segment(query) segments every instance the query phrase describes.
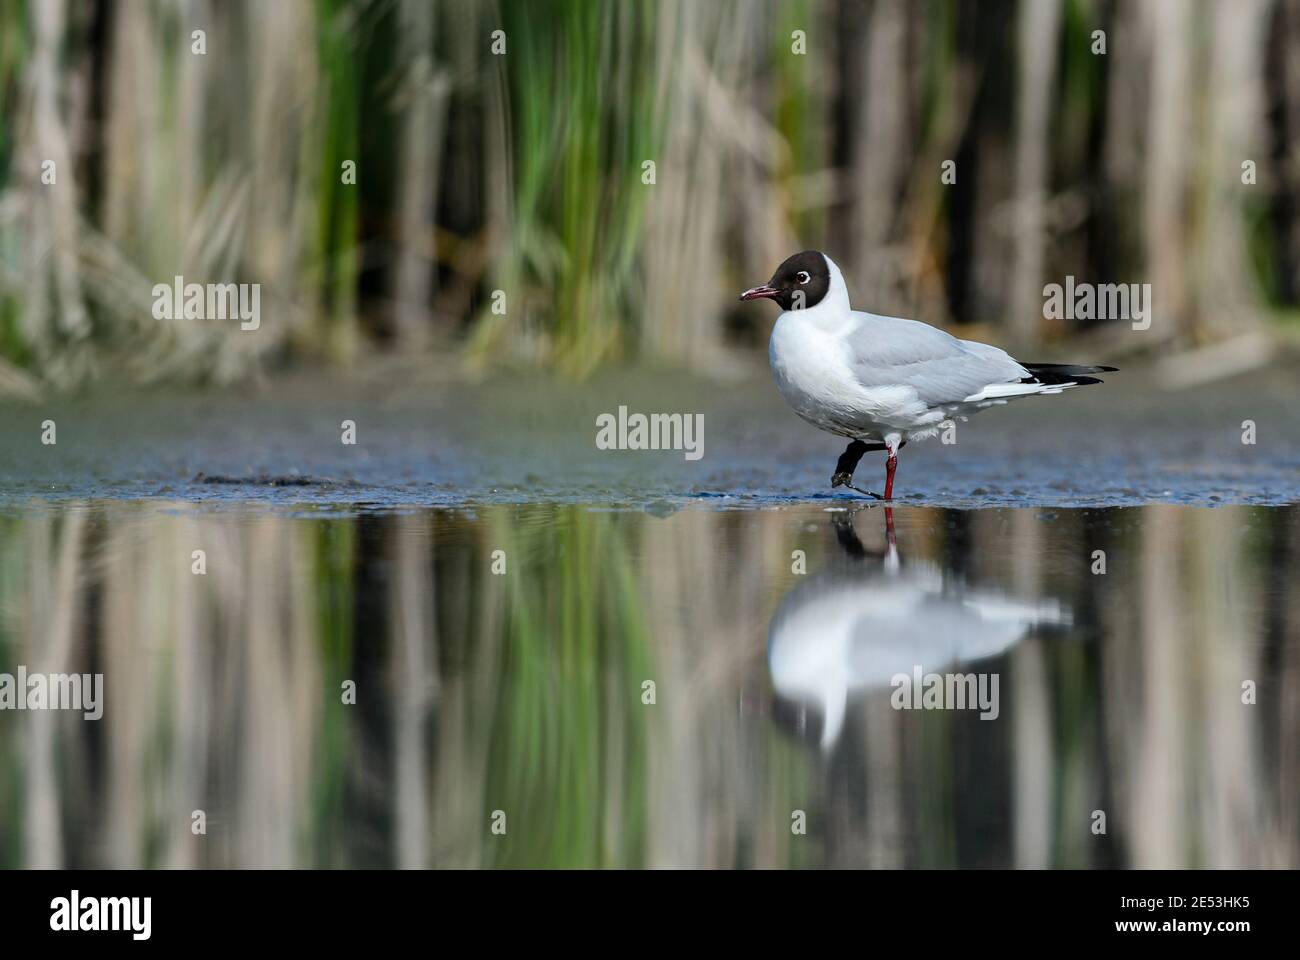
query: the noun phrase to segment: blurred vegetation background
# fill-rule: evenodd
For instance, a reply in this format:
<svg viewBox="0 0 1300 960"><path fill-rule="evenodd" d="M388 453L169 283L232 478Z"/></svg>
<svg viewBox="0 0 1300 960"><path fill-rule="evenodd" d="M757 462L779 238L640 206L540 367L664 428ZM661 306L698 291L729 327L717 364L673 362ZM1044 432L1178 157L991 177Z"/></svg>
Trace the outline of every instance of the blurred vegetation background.
<svg viewBox="0 0 1300 960"><path fill-rule="evenodd" d="M605 363L644 360L723 374L764 344L771 315L735 304L736 290L764 279L787 254L811 246L829 251L847 272L859 306L965 328L1021 349L1083 338L1096 360L1139 351L1241 370L1266 362L1294 331L1300 272L1300 0L1034 0L717 0L445 0L1 0L0 5L0 393L27 395L105 380L230 382L304 362L352 365L380 355L444 359L468 369L539 364L581 377ZM1092 282L1151 282L1157 307L1152 328L1043 320L1042 286L1070 275ZM260 282L263 326L248 334L230 322L153 319L150 287L181 273L190 282ZM44 161L55 161L56 183L41 182ZM956 161L954 184L939 181L947 160ZM342 182L344 162L355 161L356 184ZM206 54L194 54L194 30L203 30Z"/></svg>

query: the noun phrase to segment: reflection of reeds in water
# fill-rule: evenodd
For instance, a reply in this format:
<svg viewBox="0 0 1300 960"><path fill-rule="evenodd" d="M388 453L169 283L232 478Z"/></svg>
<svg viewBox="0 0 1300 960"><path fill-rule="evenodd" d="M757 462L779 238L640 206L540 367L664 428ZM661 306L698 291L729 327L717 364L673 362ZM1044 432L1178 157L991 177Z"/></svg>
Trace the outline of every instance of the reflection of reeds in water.
<svg viewBox="0 0 1300 960"><path fill-rule="evenodd" d="M1295 739L1300 661L1293 596L1300 526L1292 511L1146 509L1082 528L1078 514L1045 525L1030 513L903 513L899 539L906 557L940 557L961 578L1069 598L1078 625L1070 636L1030 636L1002 661L1003 722L984 726L947 713L905 716L889 708L885 691L853 710L830 757L776 728L764 640L776 601L798 581L789 552L806 548L811 572L838 558L821 513L687 511L662 519L551 506L488 509L481 520L445 512L316 519L128 503L39 507L0 525L0 670L104 672L105 718L93 723L71 713L0 713L0 866L797 866L801 865L1294 866L1300 857ZM881 545L872 510L856 521L869 549ZM791 835L792 811L808 812L809 836ZM1241 680L1257 681L1258 704L1241 705ZM1089 573L1092 549L1107 551L1107 574ZM1092 810L1107 812L1107 836L1090 834ZM207 836L191 834L192 811L206 811ZM191 552L205 550L207 574L193 575ZM493 810L506 813L506 835L491 835ZM342 683L356 682L357 704L341 703ZM643 681L656 682L656 704L642 704ZM491 573L495 550L505 551L506 574Z"/></svg>
<svg viewBox="0 0 1300 960"><path fill-rule="evenodd" d="M485 811L499 809L508 814L509 834L486 852L485 864L513 866L540 864L559 866L636 864L643 856L647 707L640 703L641 680L650 676L647 630L623 529L614 517L585 519L578 511L565 511L534 526L526 521L513 529L498 516L489 534L517 565L505 588L507 612L490 715L493 731L484 792Z"/></svg>

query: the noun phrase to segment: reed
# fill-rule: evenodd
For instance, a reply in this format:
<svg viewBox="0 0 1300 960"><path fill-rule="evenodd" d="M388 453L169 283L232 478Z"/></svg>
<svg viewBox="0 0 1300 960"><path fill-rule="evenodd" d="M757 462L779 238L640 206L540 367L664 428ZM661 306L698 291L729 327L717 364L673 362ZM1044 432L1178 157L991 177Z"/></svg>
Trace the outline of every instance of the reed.
<svg viewBox="0 0 1300 960"><path fill-rule="evenodd" d="M0 11L0 393L29 396L106 379L225 382L267 375L293 362L359 363L383 351L452 353L477 369L539 363L581 378L604 364L642 358L721 374L733 369L744 330L760 341L764 322L734 308L734 292L794 248L828 247L850 266L862 302L942 324L985 324L1029 345L1086 334L1111 352L1178 349L1268 330L1267 315L1293 315L1300 300L1300 180L1293 171L1300 98L1282 43L1300 21L1294 5L1253 0L1200 31L1175 4L1054 2L1016 7L931 0L922 5L834 0L600 3L595 0L517 0L417 3L359 0L91 2L9 0ZM1150 280L1161 293L1163 326L1143 341L1118 328L1044 322L1036 290L1067 272L1107 282ZM208 322L152 317L149 288L179 272L206 282L261 282L267 322L255 337ZM944 161L961 161L955 184L938 179ZM207 55L191 53L192 30L206 30ZM1255 162L1255 185L1241 182L1241 157ZM45 160L57 162L57 186L40 181ZM343 182L343 162L357 163L356 184ZM1107 53L1093 53L1096 30L1106 30ZM495 30L504 31L505 55L491 52ZM654 185L642 182L646 162L656 163Z"/></svg>

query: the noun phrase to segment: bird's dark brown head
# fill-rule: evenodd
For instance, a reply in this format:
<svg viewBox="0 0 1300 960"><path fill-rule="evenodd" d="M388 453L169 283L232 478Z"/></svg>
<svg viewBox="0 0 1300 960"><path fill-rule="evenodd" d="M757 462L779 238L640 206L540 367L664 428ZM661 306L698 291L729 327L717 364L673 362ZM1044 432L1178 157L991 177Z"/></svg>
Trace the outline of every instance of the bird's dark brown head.
<svg viewBox="0 0 1300 960"><path fill-rule="evenodd" d="M784 310L806 309L816 306L826 295L830 288L831 276L827 261L823 254L814 250L808 250L791 256L780 265L767 283L747 290L740 297L741 301L765 298L774 300Z"/></svg>

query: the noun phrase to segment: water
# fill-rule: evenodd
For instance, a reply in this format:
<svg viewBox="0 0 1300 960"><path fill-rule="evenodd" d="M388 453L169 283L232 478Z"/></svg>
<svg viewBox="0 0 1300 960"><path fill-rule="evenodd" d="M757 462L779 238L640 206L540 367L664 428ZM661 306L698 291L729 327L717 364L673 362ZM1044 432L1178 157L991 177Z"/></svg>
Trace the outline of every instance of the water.
<svg viewBox="0 0 1300 960"><path fill-rule="evenodd" d="M700 502L652 510L553 502L367 506L283 487L244 493L236 485L203 499L57 497L14 504L0 520L0 670L103 672L103 719L67 712L0 712L0 866L684 866L1055 867L1300 866L1300 610L1290 589L1300 575L1300 509L1290 506L939 509L914 505L885 509L816 501L720 511ZM891 676L912 670L997 677L997 710L895 710Z"/></svg>
<svg viewBox="0 0 1300 960"><path fill-rule="evenodd" d="M828 481L844 444L800 422L784 405L766 375L726 385L645 370L609 372L580 387L523 375L476 384L430 380L430 374L403 368L366 382L331 382L323 375L277 382L272 390L121 392L5 410L0 418L0 506L20 510L32 499L164 498L270 506L360 504L391 508L558 502L661 511L693 506L750 509L833 499ZM1154 503L1283 505L1300 502L1300 379L1287 369L1252 375L1249 381L1172 394L1154 392L1141 371L1120 371L1105 384L989 410L958 426L951 445L933 439L902 450L895 495L908 504L943 507L1113 507ZM688 462L683 453L596 450L596 418L623 406L634 412L703 413L704 457ZM883 489L883 455L867 454L856 479L877 490ZM57 425L57 444L41 443L44 421ZM356 444L342 444L344 421L354 424ZM1255 443L1242 443L1246 422L1252 423ZM290 488L254 481L275 479L301 484Z"/></svg>
<svg viewBox="0 0 1300 960"><path fill-rule="evenodd" d="M0 710L0 867L19 866L1141 866L1300 866L1300 606L1300 383L1284 373L1178 395L1153 393L1142 376L989 412L958 426L957 444L913 444L903 451L892 512L827 487L841 445L798 422L764 379L722 385L643 371L613 371L580 388L526 377L471 384L405 368L365 382L278 378L275 388L106 394L6 409L0 431L0 672L103 674L103 718L68 712ZM595 450L595 418L622 405L639 412L705 413L705 457ZM929 673L939 675L947 709L895 709L918 668L922 708ZM879 488L881 458L868 454L857 480Z"/></svg>

